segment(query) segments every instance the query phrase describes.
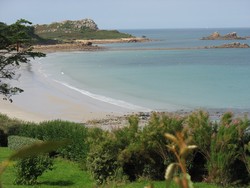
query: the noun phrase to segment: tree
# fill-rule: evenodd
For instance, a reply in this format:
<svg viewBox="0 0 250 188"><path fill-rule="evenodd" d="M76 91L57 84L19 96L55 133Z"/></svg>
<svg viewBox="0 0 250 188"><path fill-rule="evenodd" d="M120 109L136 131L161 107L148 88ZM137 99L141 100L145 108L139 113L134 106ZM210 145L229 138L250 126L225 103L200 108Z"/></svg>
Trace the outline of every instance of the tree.
<svg viewBox="0 0 250 188"><path fill-rule="evenodd" d="M34 42L34 30L32 26L29 26L33 23L23 19L19 19L14 24L8 25L4 23L0 22L0 94L4 96L3 99L12 102L11 96L20 93L24 91L20 88L16 87L12 87L7 81L15 79L16 71L20 66L20 63L25 63L29 62L31 58L40 57L45 57L45 54L38 52L32 52L33 48L31 46L32 42Z"/></svg>

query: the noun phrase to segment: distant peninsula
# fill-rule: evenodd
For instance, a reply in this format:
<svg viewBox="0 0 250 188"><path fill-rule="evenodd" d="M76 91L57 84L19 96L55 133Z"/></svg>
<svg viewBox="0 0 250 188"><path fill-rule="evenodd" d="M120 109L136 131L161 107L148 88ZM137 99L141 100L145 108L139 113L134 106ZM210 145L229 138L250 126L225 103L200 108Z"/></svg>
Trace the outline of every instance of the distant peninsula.
<svg viewBox="0 0 250 188"><path fill-rule="evenodd" d="M50 24L35 25L34 27L35 33L36 34L40 37L45 39L60 40L58 41L76 40L97 39L108 39L129 38L133 38L135 37L129 34L120 32L116 30L100 30L95 22L91 19L81 19L83 20L70 21L72 20L67 20L60 22L54 22Z"/></svg>
<svg viewBox="0 0 250 188"><path fill-rule="evenodd" d="M95 22L91 19L81 19L83 20L70 21L72 20L67 20L60 22L55 22L50 24L34 25L34 31L37 41L33 47L37 51L49 53L49 52L66 51L90 51L103 50L105 47L97 46L98 44L115 43L128 43L145 42L150 41L145 36L141 37L136 37L129 34L120 32L116 30L100 30Z"/></svg>
<svg viewBox="0 0 250 188"><path fill-rule="evenodd" d="M246 37L242 37L238 36L236 32L232 32L225 35L221 35L219 32L215 32L210 35L206 37L201 38L201 40L246 40Z"/></svg>

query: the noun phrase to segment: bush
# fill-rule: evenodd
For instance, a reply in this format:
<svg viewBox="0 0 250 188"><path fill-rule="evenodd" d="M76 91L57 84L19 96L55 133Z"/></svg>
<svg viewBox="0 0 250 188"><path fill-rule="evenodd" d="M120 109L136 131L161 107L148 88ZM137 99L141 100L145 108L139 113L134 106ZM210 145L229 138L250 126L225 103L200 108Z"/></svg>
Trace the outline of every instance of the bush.
<svg viewBox="0 0 250 188"><path fill-rule="evenodd" d="M94 138L90 146L91 150L88 154L87 161L87 165L88 169L99 184L107 182L111 180L119 181L121 179L121 175L117 178L117 170L124 176L129 178L130 181L143 178L152 179L164 179L164 172L167 165L172 161L174 161L173 155L167 151L166 144L167 142L164 136L164 133L182 130L182 125L184 118L162 113L164 114L154 114L151 118L149 125L145 126L143 129L138 126L138 117L132 115L129 119L129 126L110 132L99 132L99 130L91 130L98 134L98 140L96 137L97 134L90 133ZM96 138L99 142L93 142Z"/></svg>
<svg viewBox="0 0 250 188"><path fill-rule="evenodd" d="M244 131L247 126L246 122L239 119L233 119L233 113L227 113L222 116L217 132L218 133L213 133L212 138L210 151L211 150L210 154L210 158L208 161L208 167L209 179L213 182L224 186L229 184L234 181L241 182L249 176L247 174L239 179L236 178L235 174L239 174L247 170L246 168L236 169L235 165L238 160L240 155L244 150L243 142L243 137Z"/></svg>
<svg viewBox="0 0 250 188"><path fill-rule="evenodd" d="M124 173L123 163L118 158L120 157L118 156L131 142L135 142L136 137L135 135L138 130L138 118L133 116L129 118L130 125L121 129L115 130L112 132L105 132L107 131L98 132L101 130L94 129L88 133L96 139L96 135L92 133L99 133L98 136L99 137L95 143L95 139L91 139L91 146L90 144L91 149L89 153L87 159L87 167L98 184L102 184L111 181L117 181L115 182L123 181L126 177Z"/></svg>
<svg viewBox="0 0 250 188"><path fill-rule="evenodd" d="M26 158L18 161L15 166L17 175L15 182L16 184L33 185L37 183L37 178L42 175L45 171L50 170L52 170L53 162L51 158L48 157L50 156L44 155L39 155L41 156L31 157Z"/></svg>
<svg viewBox="0 0 250 188"><path fill-rule="evenodd" d="M188 116L184 123L185 124L185 128L187 131L188 136L192 137L192 142L193 144L198 146L198 147L192 156L189 166L189 172L193 180L200 181L202 181L204 177L208 175L207 167L206 169L207 162L210 158L210 148L212 137L213 132L215 132L214 127L214 126L209 118L209 114L203 111L196 111L198 112L194 112Z"/></svg>
<svg viewBox="0 0 250 188"><path fill-rule="evenodd" d="M87 139L87 128L80 124L71 122L58 120L54 120L54 121L43 122L38 125L34 125L30 124L24 125L20 128L19 135L24 136L35 138L45 141L50 141L63 140L67 139L71 140L71 144L68 145L57 150L58 155L74 161L80 161L85 160L89 149L89 147L86 141Z"/></svg>
<svg viewBox="0 0 250 188"><path fill-rule="evenodd" d="M9 136L8 139L8 147L13 150L16 150L35 142L43 142L40 140L26 137L18 136Z"/></svg>
<svg viewBox="0 0 250 188"><path fill-rule="evenodd" d="M18 128L22 123L23 125L23 122L19 120L10 118L8 116L1 114L0 115L0 146L5 147L7 147L8 143L8 136L13 134Z"/></svg>
<svg viewBox="0 0 250 188"><path fill-rule="evenodd" d="M47 155L49 154L43 154L45 155L41 155L34 157L29 157L22 159L18 160L16 164L15 163L16 172L16 176L15 183L18 184L32 185L37 183L37 178L43 174L43 172L44 172L48 170L52 170L53 162L53 160ZM35 142L43 142L40 140L18 136L11 136L8 138L10 150L11 149L17 150L22 148L22 147L30 145Z"/></svg>
<svg viewBox="0 0 250 188"><path fill-rule="evenodd" d="M183 117L175 114L163 113L153 113L147 125L143 127L138 127L138 117L132 115L129 119L129 125L122 128L113 130L109 132L98 128L87 128L79 124L60 120L45 122L39 124L23 123L13 129L9 129L9 134L26 136L42 140L60 140L71 139L73 143L56 151L58 155L80 162L83 168L87 168L96 180L98 184L106 183L112 181L120 182L127 178L132 181L144 178L157 180L164 179L164 174L166 167L176 159L174 155L168 151L166 145L169 145L169 141L165 139L164 134L167 133L175 135L176 131L185 133L187 137L193 137L190 143L198 146L197 151L187 159L187 166L193 180L206 181L223 185L242 183L249 183L250 175L250 121L246 118L234 118L232 113L228 113L224 114L219 122L210 121L208 112L198 111ZM10 146L19 145L18 141L27 142L17 137L9 137ZM0 135L6 132L0 131ZM29 160L23 163L28 164ZM37 161L32 163L41 163Z"/></svg>
<svg viewBox="0 0 250 188"><path fill-rule="evenodd" d="M87 158L87 168L91 173L94 179L96 180L97 184L102 184L108 182L106 181L111 181L115 180L116 169L117 170L118 169L117 154L118 153L116 145L114 145L114 142L110 141L111 142L107 141L104 143L100 143L100 145L90 151Z"/></svg>

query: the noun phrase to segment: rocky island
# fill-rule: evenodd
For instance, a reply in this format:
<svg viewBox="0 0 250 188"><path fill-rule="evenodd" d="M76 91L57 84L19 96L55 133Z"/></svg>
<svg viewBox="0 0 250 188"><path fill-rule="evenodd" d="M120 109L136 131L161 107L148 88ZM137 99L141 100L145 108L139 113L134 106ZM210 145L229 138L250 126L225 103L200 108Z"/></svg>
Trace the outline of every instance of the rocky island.
<svg viewBox="0 0 250 188"><path fill-rule="evenodd" d="M234 42L234 43L225 44L217 46L206 46L205 49L220 48L250 48L250 46L249 45L244 43L242 44L238 42Z"/></svg>
<svg viewBox="0 0 250 188"><path fill-rule="evenodd" d="M209 36L201 38L201 40L247 40L245 39L247 38L243 37L238 36L236 32L232 32L225 35L221 35L219 32L215 32L213 33Z"/></svg>

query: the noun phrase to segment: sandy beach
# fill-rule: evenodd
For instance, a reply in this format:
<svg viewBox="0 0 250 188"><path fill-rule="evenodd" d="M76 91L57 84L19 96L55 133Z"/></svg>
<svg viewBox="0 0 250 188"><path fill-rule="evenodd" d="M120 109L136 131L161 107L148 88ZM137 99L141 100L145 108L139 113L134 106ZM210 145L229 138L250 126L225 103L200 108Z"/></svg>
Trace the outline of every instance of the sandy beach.
<svg viewBox="0 0 250 188"><path fill-rule="evenodd" d="M68 120L76 122L86 122L92 120L99 120L107 119L112 120L105 124L110 124L114 119L114 124L117 124L117 117L119 117L118 123L122 122L120 118L132 113L136 113L140 112L115 105L93 98L71 89L55 81L48 78L39 72L39 67L36 59L28 64L22 65L18 72L21 76L18 80L12 81L12 85L24 89L24 92L18 95L12 97L13 103L7 102L9 101L0 100L0 113L8 115L9 117L21 119L21 120L38 122L57 119ZM78 51L93 51L106 49L106 48L93 45L89 46L83 44L90 42L89 40L84 40L71 44L46 45L40 46L35 46L34 50L46 53L63 52ZM230 111L235 111L228 109L204 109L208 111L213 119L217 119L221 116L223 112ZM94 44L106 43L127 42L133 39L114 39L112 40L101 40L91 41ZM244 110L236 110L235 113L240 116L246 115L250 117L249 109ZM176 113L185 115L187 111L180 111ZM140 38L138 42L143 42L148 39ZM165 48L161 50L170 50ZM139 49L143 51L148 49ZM133 51L137 49L129 49ZM156 50L160 50L157 47Z"/></svg>
<svg viewBox="0 0 250 188"><path fill-rule="evenodd" d="M85 122L89 120L98 119L103 119L112 117L117 116L123 116L132 112L128 109L123 108L108 103L91 98L68 88L54 81L52 81L40 74L38 70L36 70L36 61L28 64L24 65L20 68L19 73L21 76L17 81L13 81L12 84L21 88L24 89L24 92L18 95L12 96L13 103L7 102L9 101L0 100L0 112L9 116L13 118L16 118L27 121L39 122L41 121L57 119L68 120L76 122Z"/></svg>
<svg viewBox="0 0 250 188"><path fill-rule="evenodd" d="M13 103L4 100L0 100L0 112L9 116L9 117L16 118L26 121L38 122L56 119L68 120L76 122L85 122L91 120L109 119L113 117L124 116L133 112L129 109L124 108L91 98L80 93L72 90L54 81L48 79L39 73L36 66L36 60L35 60L28 64L22 65L18 72L21 76L18 80L12 81L12 84L25 90L24 92L18 95L12 96ZM90 42L93 44L120 43L135 42L144 42L150 40L143 38L128 38L124 39L93 40L81 40L70 43L51 45L37 45L33 46L35 52L36 51L46 53L64 52L79 51L95 51L106 49L97 45L86 45Z"/></svg>

